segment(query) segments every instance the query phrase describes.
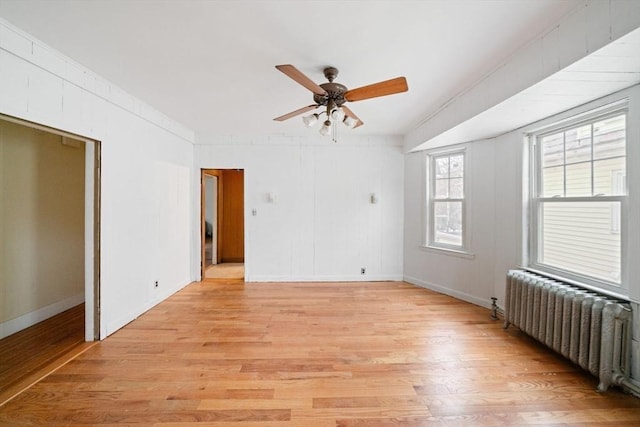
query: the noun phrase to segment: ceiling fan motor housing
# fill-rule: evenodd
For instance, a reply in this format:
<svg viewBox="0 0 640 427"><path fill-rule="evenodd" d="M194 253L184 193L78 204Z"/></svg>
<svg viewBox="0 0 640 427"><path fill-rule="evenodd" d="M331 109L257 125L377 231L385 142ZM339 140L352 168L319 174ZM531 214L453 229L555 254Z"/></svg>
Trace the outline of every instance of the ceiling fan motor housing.
<svg viewBox="0 0 640 427"><path fill-rule="evenodd" d="M321 87L327 92L326 95L322 95L314 94L313 100L319 105L325 106L329 104L331 99L335 105L339 107L347 101L344 97L344 94L347 90L346 86L338 83L332 82L328 83L324 83L319 85Z"/></svg>
<svg viewBox="0 0 640 427"><path fill-rule="evenodd" d="M347 101L344 97L344 93L348 90L346 86L338 83L333 83L339 72L338 68L332 67L326 67L323 71L325 77L329 82L318 85L327 92L326 95L322 95L314 94L314 101L319 105L335 107L339 107Z"/></svg>

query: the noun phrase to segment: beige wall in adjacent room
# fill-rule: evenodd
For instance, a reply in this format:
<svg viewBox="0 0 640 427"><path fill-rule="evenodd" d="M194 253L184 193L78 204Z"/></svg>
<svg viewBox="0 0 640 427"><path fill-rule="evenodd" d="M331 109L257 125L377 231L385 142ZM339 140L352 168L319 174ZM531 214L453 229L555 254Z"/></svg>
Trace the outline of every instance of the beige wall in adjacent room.
<svg viewBox="0 0 640 427"><path fill-rule="evenodd" d="M61 136L0 120L0 323L8 321L84 293L84 191L85 143L68 139L64 145Z"/></svg>

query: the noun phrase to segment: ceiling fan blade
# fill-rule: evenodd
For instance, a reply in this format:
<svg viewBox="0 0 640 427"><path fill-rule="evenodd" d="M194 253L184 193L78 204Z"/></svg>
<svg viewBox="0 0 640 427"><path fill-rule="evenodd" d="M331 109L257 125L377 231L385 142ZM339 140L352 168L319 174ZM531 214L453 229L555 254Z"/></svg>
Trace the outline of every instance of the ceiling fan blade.
<svg viewBox="0 0 640 427"><path fill-rule="evenodd" d="M353 130L354 129L364 124L361 119L358 118L347 106L343 105L342 105L341 109L342 108L346 116L350 117L356 120L357 120L357 123L353 126Z"/></svg>
<svg viewBox="0 0 640 427"><path fill-rule="evenodd" d="M292 79L312 92L319 95L326 95L327 93L325 90L310 79L304 74L292 65L286 64L284 65L277 65L276 68L288 76Z"/></svg>
<svg viewBox="0 0 640 427"><path fill-rule="evenodd" d="M398 77L393 79L350 90L345 93L345 99L352 102L399 93L404 92L408 90L407 82L405 77Z"/></svg>
<svg viewBox="0 0 640 427"><path fill-rule="evenodd" d="M273 120L278 121L283 121L296 116L304 113L311 110L315 109L319 107L319 105L313 104L315 105L310 105L299 109L289 113L273 119Z"/></svg>

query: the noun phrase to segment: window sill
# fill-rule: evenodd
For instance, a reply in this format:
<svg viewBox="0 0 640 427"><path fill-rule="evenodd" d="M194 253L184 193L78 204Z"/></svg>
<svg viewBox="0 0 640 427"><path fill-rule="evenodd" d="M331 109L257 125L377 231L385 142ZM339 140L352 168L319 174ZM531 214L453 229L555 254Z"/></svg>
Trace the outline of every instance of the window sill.
<svg viewBox="0 0 640 427"><path fill-rule="evenodd" d="M475 254L467 251L439 247L429 246L421 246L420 248L422 251L439 254L458 257L459 258L468 259L470 260L475 259Z"/></svg>

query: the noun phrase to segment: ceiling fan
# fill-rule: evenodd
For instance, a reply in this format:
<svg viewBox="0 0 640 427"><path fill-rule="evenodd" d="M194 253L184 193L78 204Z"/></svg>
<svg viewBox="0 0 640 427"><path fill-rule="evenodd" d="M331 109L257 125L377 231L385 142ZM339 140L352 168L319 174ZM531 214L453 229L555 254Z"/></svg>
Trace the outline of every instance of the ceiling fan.
<svg viewBox="0 0 640 427"><path fill-rule="evenodd" d="M334 67L325 67L324 75L327 79L328 83L317 84L292 65L276 65L277 69L313 93L314 104L307 106L278 117L273 120L278 121L283 121L323 106L326 107L326 111L303 117L304 124L309 127L313 126L319 119L321 114L326 114L327 118L319 132L323 135L329 135L333 127L335 133L335 128L331 123L340 121L350 128L355 128L364 124L344 103L352 102L399 93L407 91L408 87L405 77L399 77L350 90L345 86L334 81L338 74L338 69Z"/></svg>

